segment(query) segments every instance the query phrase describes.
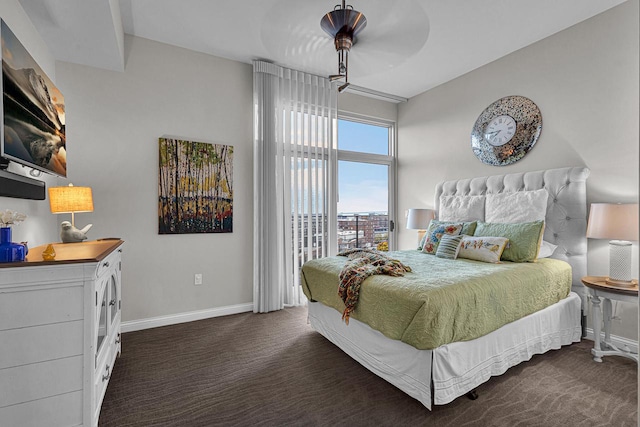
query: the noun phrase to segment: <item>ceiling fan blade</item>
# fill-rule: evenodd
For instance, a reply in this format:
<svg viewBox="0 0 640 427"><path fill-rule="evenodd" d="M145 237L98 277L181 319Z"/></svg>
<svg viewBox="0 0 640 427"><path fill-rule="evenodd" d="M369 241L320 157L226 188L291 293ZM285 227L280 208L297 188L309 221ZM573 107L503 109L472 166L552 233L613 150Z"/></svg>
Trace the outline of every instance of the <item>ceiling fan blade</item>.
<svg viewBox="0 0 640 427"><path fill-rule="evenodd" d="M384 19L375 21L370 19L369 31L365 30L358 37L353 49L365 49L369 52L383 54L395 54L405 57L413 55L420 51L427 41L430 29L429 20L424 10L420 7L408 7L412 2L396 2L397 7L393 8Z"/></svg>

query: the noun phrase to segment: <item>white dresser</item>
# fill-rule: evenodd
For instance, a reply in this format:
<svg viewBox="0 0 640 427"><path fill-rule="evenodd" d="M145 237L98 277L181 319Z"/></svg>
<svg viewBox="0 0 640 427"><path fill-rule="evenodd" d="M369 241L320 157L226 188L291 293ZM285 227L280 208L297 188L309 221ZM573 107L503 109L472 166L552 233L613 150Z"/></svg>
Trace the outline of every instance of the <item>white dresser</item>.
<svg viewBox="0 0 640 427"><path fill-rule="evenodd" d="M45 245L31 249L25 262L0 264L0 426L33 426L96 426L103 398L116 358L120 354L121 292L121 261L123 240L103 240L78 243L53 244L56 254L55 261L43 261L42 256Z"/></svg>

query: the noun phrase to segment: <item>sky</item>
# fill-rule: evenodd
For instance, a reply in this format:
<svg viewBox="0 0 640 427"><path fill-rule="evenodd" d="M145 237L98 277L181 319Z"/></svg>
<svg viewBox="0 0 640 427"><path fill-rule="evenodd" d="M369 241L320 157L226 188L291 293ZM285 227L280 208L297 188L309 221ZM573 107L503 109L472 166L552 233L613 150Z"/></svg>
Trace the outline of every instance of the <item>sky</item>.
<svg viewBox="0 0 640 427"><path fill-rule="evenodd" d="M343 161L339 161L338 170L338 185L339 197L337 209L339 213L364 212L388 212L388 165L369 164ZM389 129L385 127L370 125L343 120L339 120L338 129L338 149L343 150L364 152L378 154L388 154Z"/></svg>

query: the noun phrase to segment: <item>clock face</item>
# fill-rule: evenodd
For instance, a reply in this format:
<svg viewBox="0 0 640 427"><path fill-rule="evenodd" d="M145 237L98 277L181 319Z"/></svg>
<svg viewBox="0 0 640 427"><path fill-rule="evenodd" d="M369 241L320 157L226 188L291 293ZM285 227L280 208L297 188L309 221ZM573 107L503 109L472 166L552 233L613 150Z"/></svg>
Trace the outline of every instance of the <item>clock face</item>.
<svg viewBox="0 0 640 427"><path fill-rule="evenodd" d="M507 143L512 139L516 132L516 122L510 115L499 115L488 123L485 129L484 136L485 140L492 146L501 146Z"/></svg>
<svg viewBox="0 0 640 427"><path fill-rule="evenodd" d="M529 152L538 140L542 127L542 118L539 108L528 98L521 96L507 96L492 103L480 114L471 132L471 142L472 150L479 160L488 165L501 166L512 164L521 159Z"/></svg>

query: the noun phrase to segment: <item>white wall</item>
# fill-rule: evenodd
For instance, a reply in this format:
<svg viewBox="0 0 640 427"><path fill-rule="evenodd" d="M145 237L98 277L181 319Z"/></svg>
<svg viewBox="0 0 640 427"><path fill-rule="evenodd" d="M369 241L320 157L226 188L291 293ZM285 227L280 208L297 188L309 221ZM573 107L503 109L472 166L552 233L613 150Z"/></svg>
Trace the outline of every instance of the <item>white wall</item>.
<svg viewBox="0 0 640 427"><path fill-rule="evenodd" d="M252 142L252 66L127 35L125 41L125 72L115 72L62 62L57 64L58 84L66 98L69 177L75 184L92 186L94 196L94 212L75 216L79 225L94 223L89 238L119 237L126 241L123 267L123 320L127 321L234 305L252 303L252 190L253 147ZM158 235L158 138L164 135L178 136L190 140L225 144L234 146L234 174L233 233L166 235ZM194 273L202 273L204 285L194 286Z"/></svg>
<svg viewBox="0 0 640 427"><path fill-rule="evenodd" d="M16 242L27 241L30 246L35 246L53 241L59 241L59 217L50 213L48 201L38 201L5 197L0 197L0 210L9 210L21 212L27 215L27 220L19 225L12 227L12 240ZM17 0L1 0L0 5L0 16L7 24L12 31L51 80L55 83L55 60L42 39ZM38 180L44 181L47 186L65 185L65 180L51 175L43 174ZM21 175L27 176L30 169L11 163L8 171Z"/></svg>
<svg viewBox="0 0 640 427"><path fill-rule="evenodd" d="M409 208L433 206L434 188L438 181L477 176L484 176L569 166L587 166L592 171L588 183L588 202L638 202L639 118L639 47L638 0L631 0L606 12L422 94L399 106L399 212ZM470 132L479 114L492 102L507 95L523 95L533 100L541 110L543 118L542 133L536 145L524 159L508 167L494 167L483 164L473 154L470 144ZM608 242L589 240L588 274L605 276L608 272ZM637 340L637 307L619 304L617 314L624 319L613 324L613 333ZM404 224L400 223L400 248L414 247L415 233L404 229ZM634 276L638 277L637 245L634 260Z"/></svg>

